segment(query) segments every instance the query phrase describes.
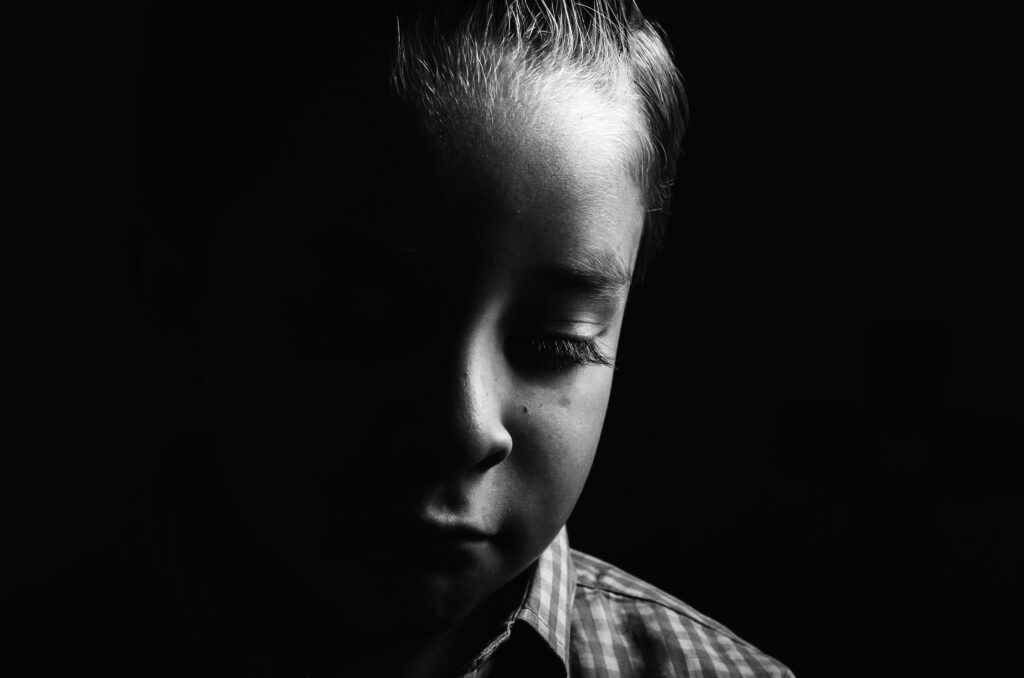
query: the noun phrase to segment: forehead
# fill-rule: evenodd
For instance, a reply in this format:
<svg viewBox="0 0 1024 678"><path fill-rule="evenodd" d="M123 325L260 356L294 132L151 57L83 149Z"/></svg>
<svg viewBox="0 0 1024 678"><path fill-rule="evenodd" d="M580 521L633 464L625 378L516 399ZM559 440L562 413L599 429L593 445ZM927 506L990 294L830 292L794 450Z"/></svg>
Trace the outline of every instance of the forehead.
<svg viewBox="0 0 1024 678"><path fill-rule="evenodd" d="M310 264L300 266L295 278L303 280L315 271L331 280L380 280L382 275L397 281L400 270L417 270L430 284L479 287L485 273L506 279L569 262L590 262L577 270L614 269L628 277L632 273L645 215L642 190L629 164L635 115L629 108L579 84L564 84L523 92L509 92L481 103L466 98L439 117L430 117L409 105L348 107L314 121L310 144L312 162L295 165L302 169L280 215L267 230L266 252L285 254L285 244L294 243ZM333 134L324 140L318 131L330 128ZM253 225L262 223L266 215L254 214Z"/></svg>
<svg viewBox="0 0 1024 678"><path fill-rule="evenodd" d="M478 236L493 242L495 231L503 231L534 257L562 253L569 255L596 250L614 251L630 269L643 221L643 195L631 166L637 113L626 103L614 100L581 83L549 82L545 86L515 91L480 102L463 102L441 122L430 126L425 178L428 189L430 211L463 235Z"/></svg>
<svg viewBox="0 0 1024 678"><path fill-rule="evenodd" d="M631 174L642 127L638 105L622 92L603 91L567 73L532 76L516 76L514 71L501 71L495 78L504 84L489 83L437 98L426 124L445 160L471 162L477 157L499 154L529 171L545 171L586 180L590 184L623 180Z"/></svg>

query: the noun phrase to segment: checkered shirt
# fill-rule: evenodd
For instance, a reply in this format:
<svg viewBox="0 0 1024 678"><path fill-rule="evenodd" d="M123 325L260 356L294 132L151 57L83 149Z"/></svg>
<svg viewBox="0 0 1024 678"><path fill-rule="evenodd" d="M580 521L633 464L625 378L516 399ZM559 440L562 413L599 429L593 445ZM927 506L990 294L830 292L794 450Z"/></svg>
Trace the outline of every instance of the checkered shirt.
<svg viewBox="0 0 1024 678"><path fill-rule="evenodd" d="M506 675L596 677L656 676L661 677L767 677L792 678L792 673L782 664L737 637L734 633L666 593L598 559L570 549L564 528L540 557L520 607L507 619L503 632L463 669L462 678L495 678Z"/></svg>

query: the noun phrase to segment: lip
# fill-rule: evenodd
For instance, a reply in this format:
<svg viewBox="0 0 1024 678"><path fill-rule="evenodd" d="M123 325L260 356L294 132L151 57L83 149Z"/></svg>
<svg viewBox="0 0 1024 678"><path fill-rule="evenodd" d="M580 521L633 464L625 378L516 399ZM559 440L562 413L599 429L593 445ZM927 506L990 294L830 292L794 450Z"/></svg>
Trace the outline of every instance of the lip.
<svg viewBox="0 0 1024 678"><path fill-rule="evenodd" d="M429 543L478 542L486 541L494 538L495 533L482 525L480 521L444 512L428 510L420 513L411 522L411 531L415 536L417 541L421 541Z"/></svg>
<svg viewBox="0 0 1024 678"><path fill-rule="evenodd" d="M464 541L468 542L485 541L492 538L493 534L470 523L442 523L430 521L420 521L415 527L418 534L429 540L456 541Z"/></svg>
<svg viewBox="0 0 1024 678"><path fill-rule="evenodd" d="M336 524L337 539L333 541L332 558L350 559L353 541L363 544L363 553L368 561L386 567L407 559L407 565L443 562L449 566L454 562L464 564L476 561L488 547L498 539L498 530L488 528L484 520L458 513L420 505L417 509L391 512L390 516L374 524L357 524L356 531L344 528L349 521L339 517Z"/></svg>

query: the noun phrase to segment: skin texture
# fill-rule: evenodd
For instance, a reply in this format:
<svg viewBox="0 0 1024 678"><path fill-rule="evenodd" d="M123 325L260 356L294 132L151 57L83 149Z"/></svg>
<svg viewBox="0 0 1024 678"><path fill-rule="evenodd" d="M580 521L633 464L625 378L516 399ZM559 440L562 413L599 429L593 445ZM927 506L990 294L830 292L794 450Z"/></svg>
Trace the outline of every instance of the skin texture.
<svg viewBox="0 0 1024 678"><path fill-rule="evenodd" d="M573 365L530 342L564 336L595 340L597 349L611 360L617 347L629 285L596 290L561 270L574 263L616 265L627 279L634 264L644 216L641 192L627 168L629 111L581 87L566 85L462 114L457 124L435 126L425 135L410 129L397 150L377 149L367 175L387 176L408 190L376 192L354 183L337 187L342 218L322 228L243 229L215 238L211 247L211 284L204 316L205 377L225 487L244 524L322 606L349 638L392 633L411 642L406 664L443 669L476 641L472 633L507 611L488 607L534 561L568 519L592 466L612 386L613 369L603 364ZM478 531L472 538L439 539L438 534L455 523ZM258 210L234 219L244 225Z"/></svg>

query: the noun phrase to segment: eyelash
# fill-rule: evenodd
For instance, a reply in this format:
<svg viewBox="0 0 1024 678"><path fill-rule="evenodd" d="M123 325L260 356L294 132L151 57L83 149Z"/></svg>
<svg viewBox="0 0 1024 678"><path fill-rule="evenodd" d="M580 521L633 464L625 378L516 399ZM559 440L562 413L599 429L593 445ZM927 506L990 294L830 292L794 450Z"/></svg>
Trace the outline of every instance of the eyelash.
<svg viewBox="0 0 1024 678"><path fill-rule="evenodd" d="M561 372L568 371L576 367L592 365L613 367L613 362L600 348L595 340L566 336L555 336L551 337L522 337L515 341L515 352L535 366Z"/></svg>

